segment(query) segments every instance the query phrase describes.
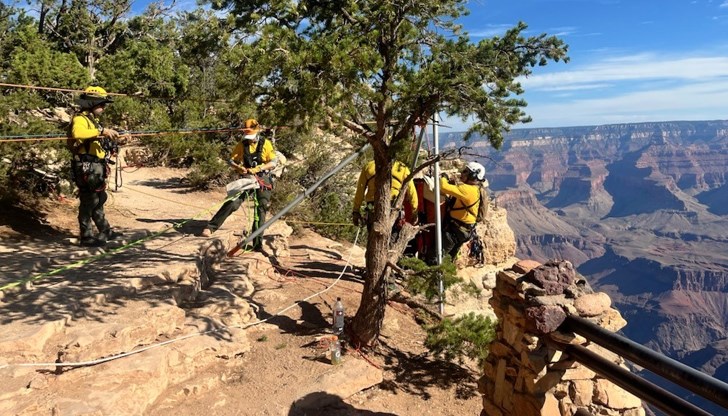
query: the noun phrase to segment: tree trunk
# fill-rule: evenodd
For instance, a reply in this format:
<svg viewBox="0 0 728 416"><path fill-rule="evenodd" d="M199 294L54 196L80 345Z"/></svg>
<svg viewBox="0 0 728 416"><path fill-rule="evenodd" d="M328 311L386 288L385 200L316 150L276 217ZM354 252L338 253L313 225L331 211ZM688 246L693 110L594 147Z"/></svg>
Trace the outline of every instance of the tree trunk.
<svg viewBox="0 0 728 416"><path fill-rule="evenodd" d="M43 35L45 31L45 22L48 11L49 11L47 6L43 3L41 3L41 8L39 13L38 22L38 33L39 35Z"/></svg>
<svg viewBox="0 0 728 416"><path fill-rule="evenodd" d="M95 70L96 58L94 50L96 47L96 39L94 34L89 41L86 59L87 65L87 69L89 74L90 80L95 81Z"/></svg>
<svg viewBox="0 0 728 416"><path fill-rule="evenodd" d="M366 256L366 275L360 304L352 323L352 330L354 337L354 343L363 346L371 345L378 338L384 317L386 303L385 288L386 278L389 271L387 264L389 260L388 253L392 222L390 218L391 206L391 172L393 163L388 156L385 150L373 143L374 148L376 171L374 182L376 189L374 216L374 221L368 237Z"/></svg>

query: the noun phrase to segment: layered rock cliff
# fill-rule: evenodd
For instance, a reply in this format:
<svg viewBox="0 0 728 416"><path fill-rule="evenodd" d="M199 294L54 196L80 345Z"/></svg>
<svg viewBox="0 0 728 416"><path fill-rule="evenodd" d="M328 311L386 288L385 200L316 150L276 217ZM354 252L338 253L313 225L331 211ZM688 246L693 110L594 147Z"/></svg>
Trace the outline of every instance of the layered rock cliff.
<svg viewBox="0 0 728 416"><path fill-rule="evenodd" d="M509 223L516 234L517 256L542 261L555 258L571 260L598 289L609 293L629 323L623 331L629 337L679 359L691 359L702 368L726 380L728 358L715 347L727 340L728 294L728 121L623 124L601 126L516 130L507 134L501 152L489 148L485 141L476 139L466 144L485 157L479 160L486 165L491 186L499 204L507 209ZM451 133L444 140L450 146L464 146L459 133Z"/></svg>

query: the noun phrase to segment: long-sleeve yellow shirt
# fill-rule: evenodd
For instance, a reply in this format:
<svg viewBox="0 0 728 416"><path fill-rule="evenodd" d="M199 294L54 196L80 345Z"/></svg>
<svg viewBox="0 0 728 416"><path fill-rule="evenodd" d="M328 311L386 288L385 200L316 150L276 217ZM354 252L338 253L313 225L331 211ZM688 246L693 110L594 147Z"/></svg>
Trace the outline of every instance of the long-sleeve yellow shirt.
<svg viewBox="0 0 728 416"><path fill-rule="evenodd" d="M89 154L101 159L105 158L106 154L98 140L100 138L101 132L97 126L94 118L85 111L74 116L71 123L71 137L76 139L77 149L77 154L87 154L85 141L90 141L88 154Z"/></svg>
<svg viewBox="0 0 728 416"><path fill-rule="evenodd" d="M370 161L362 170L358 179L357 188L353 204L353 211L357 213L360 209L363 201L370 202L374 201L376 192L373 180L375 175L375 161ZM410 173L409 169L399 161L395 161L392 168L392 174L391 195L392 199L396 198L399 194L404 180ZM418 204L417 192L413 180L407 184L407 197L410 203L413 212L417 212Z"/></svg>
<svg viewBox="0 0 728 416"><path fill-rule="evenodd" d="M441 178L440 189L442 193L455 198L454 204L450 212L450 217L466 224L475 224L479 208L480 198L480 191L478 186L467 184L450 184L446 178Z"/></svg>

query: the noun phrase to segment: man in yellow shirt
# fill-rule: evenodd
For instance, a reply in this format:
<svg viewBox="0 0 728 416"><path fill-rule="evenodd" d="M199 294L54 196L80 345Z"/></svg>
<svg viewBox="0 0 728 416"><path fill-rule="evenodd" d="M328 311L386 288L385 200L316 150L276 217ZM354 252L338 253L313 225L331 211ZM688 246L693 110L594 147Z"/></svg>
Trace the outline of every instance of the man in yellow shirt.
<svg viewBox="0 0 728 416"><path fill-rule="evenodd" d="M353 223L358 226L362 222L361 207L363 201L366 201L365 211L367 228L371 228L373 215L369 215L372 211L376 192L374 184L375 168L375 161L370 161L363 168L359 176L356 193L354 197L352 219ZM400 194L404 180L410 174L410 170L401 162L395 161L392 168L391 197L393 201ZM417 218L418 199L416 189L412 180L407 185L407 200L409 203L411 218ZM395 221L395 229L400 229Z"/></svg>
<svg viewBox="0 0 728 416"><path fill-rule="evenodd" d="M78 218L80 230L79 244L85 246L101 246L120 235L112 230L105 217L104 206L107 199L106 188L106 181L109 171L107 155L108 149L104 147L103 142L110 140L116 140L119 133L112 129L102 127L96 118L103 113L106 105L113 102L104 89L97 86L92 86L85 89L78 101L81 111L73 117L68 130L68 138L69 150L73 153L72 168L72 178L79 190L79 211ZM92 221L98 231L98 235L93 236Z"/></svg>
<svg viewBox="0 0 728 416"><path fill-rule="evenodd" d="M276 168L278 161L272 142L260 136L260 127L257 121L249 118L245 123L242 140L236 145L228 162L233 169L241 175L255 175L259 178L260 188L255 190L255 197L256 205L251 232L257 230L265 221L267 211L270 205L272 190L272 181L270 171ZM210 237L234 211L238 210L244 200L248 198L248 192L244 192L240 197L226 202L213 217L203 231L201 236ZM253 243L253 250L260 250L262 243L262 236L258 236Z"/></svg>
<svg viewBox="0 0 728 416"><path fill-rule="evenodd" d="M460 184L451 184L447 178L441 178L440 189L442 193L450 197L448 201L448 215L442 229L442 243L443 255L449 254L454 261L461 246L472 238L472 233L476 224L477 214L481 204L480 187L485 178L485 168L477 162L469 162L460 174Z"/></svg>

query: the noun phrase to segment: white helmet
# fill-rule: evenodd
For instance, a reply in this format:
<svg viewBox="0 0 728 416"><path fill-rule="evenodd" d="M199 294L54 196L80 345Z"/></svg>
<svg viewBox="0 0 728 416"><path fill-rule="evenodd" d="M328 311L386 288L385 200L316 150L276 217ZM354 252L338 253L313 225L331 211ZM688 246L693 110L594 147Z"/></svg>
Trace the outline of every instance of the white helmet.
<svg viewBox="0 0 728 416"><path fill-rule="evenodd" d="M485 170L484 166L479 163L475 162L470 162L466 164L466 168L469 172L471 177L472 178L476 179L481 182L485 180Z"/></svg>

